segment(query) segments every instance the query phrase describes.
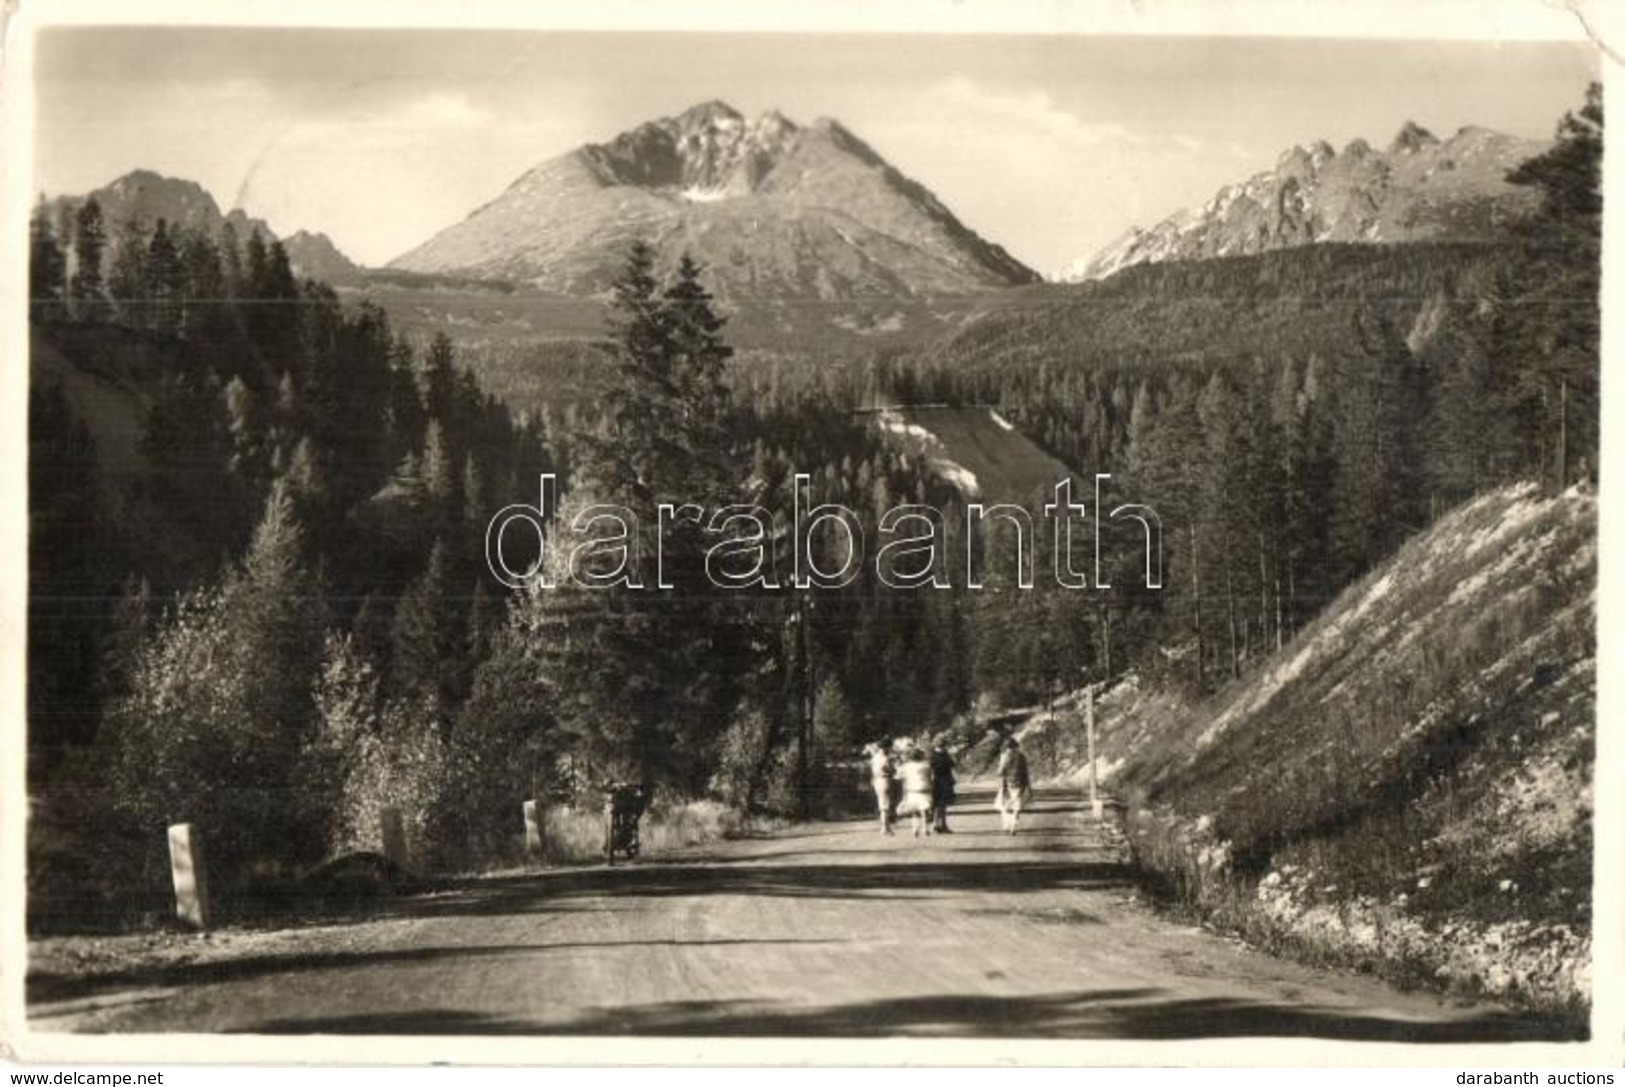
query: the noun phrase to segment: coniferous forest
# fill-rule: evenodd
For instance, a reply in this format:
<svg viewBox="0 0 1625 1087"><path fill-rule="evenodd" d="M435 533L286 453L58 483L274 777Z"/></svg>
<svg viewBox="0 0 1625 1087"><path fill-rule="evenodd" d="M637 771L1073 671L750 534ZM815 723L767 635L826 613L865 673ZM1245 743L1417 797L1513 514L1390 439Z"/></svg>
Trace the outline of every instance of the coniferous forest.
<svg viewBox="0 0 1625 1087"><path fill-rule="evenodd" d="M381 808L402 809L426 866L463 869L512 853L523 799L582 797L607 780L647 780L671 803L708 796L744 811L802 815L841 789L842 766L872 738L950 733L975 742L981 717L1130 673L1195 701L1258 668L1340 591L1460 502L1507 481L1531 479L1552 492L1596 483L1598 437L1601 96L1596 86L1548 150L1509 178L1539 193L1540 210L1500 242L1309 246L1254 256L1137 267L1031 306L997 310L933 338L844 360L736 349L703 267L689 260L663 273L646 245L629 248L600 342L535 350L569 354L570 388L541 388L521 410L482 386L482 346L398 332L384 306L293 275L284 245L257 232L205 234L163 222L106 222L96 201L41 200L31 228L28 755L37 826L28 875L40 909L162 899L168 885L163 826L199 823L224 881L251 884L349 850L373 847ZM943 575L962 549L1007 554L1000 526L966 542L965 497L861 410L877 404L988 405L1082 480L1111 472L1114 494L1159 512L1163 585L1146 588L1133 533L1107 528L1109 588L1014 590L1012 567L991 559L983 591L890 589L868 567L841 589L717 591L703 575L711 537L688 520L630 550L633 573L672 592L504 588L486 568L487 525L500 507L535 500L542 473L560 480L556 528L598 503L637 511L640 535L657 532L659 501L759 507L781 537L793 519L795 474L811 477L811 501L845 504L873 542L885 510L910 501L944 509ZM1040 511L1058 480L1027 493L981 496ZM1055 564L1053 539L1036 532L1033 561L1040 574ZM780 586L788 582L792 547L773 551Z"/></svg>

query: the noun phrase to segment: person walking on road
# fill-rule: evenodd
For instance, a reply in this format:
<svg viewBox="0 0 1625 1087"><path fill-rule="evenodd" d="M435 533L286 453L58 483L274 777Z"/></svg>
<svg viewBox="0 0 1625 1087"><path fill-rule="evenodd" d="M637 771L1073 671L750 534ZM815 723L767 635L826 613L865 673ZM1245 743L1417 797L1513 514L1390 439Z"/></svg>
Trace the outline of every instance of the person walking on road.
<svg viewBox="0 0 1625 1087"><path fill-rule="evenodd" d="M898 822L899 806L903 796L903 785L900 774L900 770L905 751L900 749L896 742L888 739L881 742L890 762L892 775L889 781L888 819L891 826L895 827Z"/></svg>
<svg viewBox="0 0 1625 1087"><path fill-rule="evenodd" d="M996 802L1006 834L1014 835L1018 829L1020 814L1031 798L1030 770L1026 759L1014 736L1007 739L998 763L999 787Z"/></svg>
<svg viewBox="0 0 1625 1087"><path fill-rule="evenodd" d="M891 757L882 743L873 743L864 749L869 758L873 788L876 796L881 832L887 835L893 834L894 809L893 789L895 772Z"/></svg>
<svg viewBox="0 0 1625 1087"><path fill-rule="evenodd" d="M932 773L933 789L932 816L933 828L936 833L952 833L947 824L947 808L955 800L955 787L954 762L943 740L934 742L929 761Z"/></svg>
<svg viewBox="0 0 1625 1087"><path fill-rule="evenodd" d="M931 765L922 749L915 747L909 750L900 768L903 796L898 809L899 814L908 814L911 819L913 837L920 837L922 832L928 837L932 832L933 781Z"/></svg>

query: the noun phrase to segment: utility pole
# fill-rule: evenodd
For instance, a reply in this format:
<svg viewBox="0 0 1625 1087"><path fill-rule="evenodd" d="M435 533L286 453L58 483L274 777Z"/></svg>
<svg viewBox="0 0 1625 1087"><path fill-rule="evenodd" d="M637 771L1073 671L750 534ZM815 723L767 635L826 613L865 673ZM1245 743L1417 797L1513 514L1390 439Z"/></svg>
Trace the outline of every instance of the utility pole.
<svg viewBox="0 0 1625 1087"><path fill-rule="evenodd" d="M809 603L803 594L808 590L797 590L795 619L799 629L799 652L803 682L801 714L802 719L798 747L798 769L801 819L805 821L811 816L811 764L814 739L815 702L816 695L808 616Z"/></svg>
<svg viewBox="0 0 1625 1087"><path fill-rule="evenodd" d="M1560 495L1566 488L1568 471L1567 462L1568 395L1566 375L1560 379L1560 397L1559 430L1557 463L1558 471L1558 485L1557 490Z"/></svg>
<svg viewBox="0 0 1625 1087"><path fill-rule="evenodd" d="M1097 822L1104 819L1104 806L1099 794L1095 736L1095 684L1090 684L1086 689L1086 735L1091 808Z"/></svg>

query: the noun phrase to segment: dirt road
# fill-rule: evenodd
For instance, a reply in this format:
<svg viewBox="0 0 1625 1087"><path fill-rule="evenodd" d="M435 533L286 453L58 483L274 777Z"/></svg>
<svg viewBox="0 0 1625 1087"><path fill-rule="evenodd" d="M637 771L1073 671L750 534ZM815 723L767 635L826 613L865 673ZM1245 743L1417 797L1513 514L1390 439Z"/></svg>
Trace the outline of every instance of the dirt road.
<svg viewBox="0 0 1625 1087"><path fill-rule="evenodd" d="M28 988L35 1030L242 1032L877 1036L936 1035L1055 1038L1166 1038L1278 1035L1380 1040L1457 1041L1544 1037L1545 1028L1492 1008L1397 991L1371 979L1307 969L1156 916L1137 900L1112 851L1075 797L1043 793L1019 837L1003 836L984 795L954 812L951 837L882 837L870 823L819 824L641 864L471 881L451 891L399 901L385 917L264 934L217 934L210 955L86 979L36 957Z"/></svg>

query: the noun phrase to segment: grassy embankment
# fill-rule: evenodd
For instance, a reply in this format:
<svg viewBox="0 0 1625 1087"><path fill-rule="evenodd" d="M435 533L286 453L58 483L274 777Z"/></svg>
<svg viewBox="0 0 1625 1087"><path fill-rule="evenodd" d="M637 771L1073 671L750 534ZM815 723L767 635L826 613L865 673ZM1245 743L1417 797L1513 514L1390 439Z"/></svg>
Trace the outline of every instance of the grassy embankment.
<svg viewBox="0 0 1625 1087"><path fill-rule="evenodd" d="M1098 707L1105 778L1124 803L1129 850L1147 880L1170 901L1265 947L1439 987L1488 994L1580 1021L1589 1002L1595 682L1596 498L1576 489L1553 499L1525 485L1487 494L1455 510L1342 595L1265 665L1194 706L1129 681L1103 697ZM1071 703L1054 719L1036 716L1025 731L1041 762L1081 780L1076 707Z"/></svg>

